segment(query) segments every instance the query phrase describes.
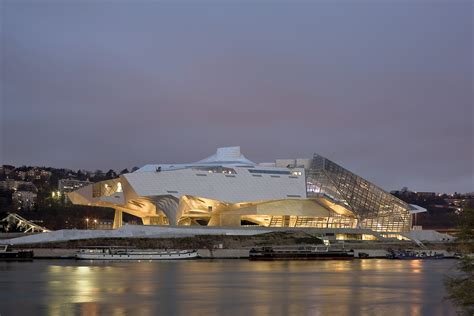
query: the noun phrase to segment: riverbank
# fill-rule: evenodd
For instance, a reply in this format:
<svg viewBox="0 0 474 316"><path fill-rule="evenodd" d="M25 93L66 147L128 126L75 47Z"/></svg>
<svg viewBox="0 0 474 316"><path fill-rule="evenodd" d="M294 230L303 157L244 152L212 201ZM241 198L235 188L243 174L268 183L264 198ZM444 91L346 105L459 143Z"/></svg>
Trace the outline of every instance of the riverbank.
<svg viewBox="0 0 474 316"><path fill-rule="evenodd" d="M249 256L249 252L250 248L237 248L233 249L197 249L200 259L247 259ZM33 248L34 254L34 259L74 259L79 248L70 248L66 249L62 248ZM367 249L361 248L359 249L354 249L354 256L357 260L359 258L366 259L375 259L386 258L388 251L384 249ZM419 250L420 252L425 251L423 252L435 251L447 257L452 257L454 253L443 250ZM163 249L152 249L155 250L165 250Z"/></svg>
<svg viewBox="0 0 474 316"><path fill-rule="evenodd" d="M33 249L35 259L50 259L73 258L76 252L81 248L99 246L124 247L130 248L155 250L170 249L197 249L201 258L210 259L235 259L248 258L249 251L252 247L267 246L296 246L322 244L323 240L303 231L294 231L290 232L272 232L255 235L203 235L179 237L159 237L151 238L132 237L112 238L97 238L15 245L14 247L20 249ZM433 242L420 245L410 241L395 240L369 241L356 240L346 241L332 240L331 245L342 248L354 250L355 257L374 258L385 258L389 249L402 249L423 252L435 251L446 256L453 256L456 248L456 242Z"/></svg>

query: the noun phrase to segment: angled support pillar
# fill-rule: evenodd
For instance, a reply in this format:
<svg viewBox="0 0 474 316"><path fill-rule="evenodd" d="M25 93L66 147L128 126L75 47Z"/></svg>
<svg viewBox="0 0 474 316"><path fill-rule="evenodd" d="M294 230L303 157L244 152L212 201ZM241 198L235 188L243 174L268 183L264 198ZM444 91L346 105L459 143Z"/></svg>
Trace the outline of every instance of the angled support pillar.
<svg viewBox="0 0 474 316"><path fill-rule="evenodd" d="M122 211L117 209L116 208L114 218L113 229L116 229L122 227Z"/></svg>
<svg viewBox="0 0 474 316"><path fill-rule="evenodd" d="M165 195L167 196L162 196L151 198L150 197L150 201L156 206L157 210L161 210L166 216L168 220L169 225L176 226L181 215L179 211L179 199L175 197L170 195Z"/></svg>

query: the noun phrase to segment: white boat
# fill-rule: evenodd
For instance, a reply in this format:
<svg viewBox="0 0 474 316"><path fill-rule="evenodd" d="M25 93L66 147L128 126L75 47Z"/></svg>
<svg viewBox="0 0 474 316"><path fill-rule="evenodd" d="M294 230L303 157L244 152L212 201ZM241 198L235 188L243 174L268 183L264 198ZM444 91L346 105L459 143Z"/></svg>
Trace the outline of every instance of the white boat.
<svg viewBox="0 0 474 316"><path fill-rule="evenodd" d="M172 260L195 259L199 257L197 250L165 250L161 251L147 250L140 250L109 247L92 247L90 248L84 248L79 250L76 254L76 259L95 260Z"/></svg>

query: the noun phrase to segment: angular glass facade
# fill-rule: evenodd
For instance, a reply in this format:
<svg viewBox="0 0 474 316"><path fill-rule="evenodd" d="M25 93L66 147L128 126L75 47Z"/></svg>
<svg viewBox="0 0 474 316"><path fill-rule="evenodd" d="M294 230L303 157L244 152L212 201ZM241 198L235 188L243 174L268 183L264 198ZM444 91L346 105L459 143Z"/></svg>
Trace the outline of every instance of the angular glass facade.
<svg viewBox="0 0 474 316"><path fill-rule="evenodd" d="M368 228L375 231L386 232L392 232L409 231L411 227L411 217L409 205L366 180L360 177L331 161L319 155L315 154L312 160L309 168L306 172L307 188L307 197L323 197L338 205L343 206L352 212L357 220L357 226L361 228Z"/></svg>

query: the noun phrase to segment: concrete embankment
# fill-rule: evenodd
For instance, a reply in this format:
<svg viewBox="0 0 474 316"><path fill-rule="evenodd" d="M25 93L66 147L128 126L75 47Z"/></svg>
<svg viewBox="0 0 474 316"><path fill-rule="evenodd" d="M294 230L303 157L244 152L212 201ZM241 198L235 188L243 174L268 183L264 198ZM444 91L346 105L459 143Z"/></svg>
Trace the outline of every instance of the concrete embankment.
<svg viewBox="0 0 474 316"><path fill-rule="evenodd" d="M51 248L36 248L31 250L35 251L34 252L34 258L37 259L66 259L75 258L75 255L78 250L79 249L71 249Z"/></svg>
<svg viewBox="0 0 474 316"><path fill-rule="evenodd" d="M384 237L380 233L367 229L323 228L301 228L279 227L218 227L196 226L160 226L127 225L115 230L89 230L67 229L35 234L28 234L20 236L12 236L1 241L13 245L42 244L55 242L57 243L81 240L108 239L122 239L126 238L155 239L159 238L163 239L205 236L230 236L253 237L260 235L270 235L274 234L278 235L287 234L299 235L304 238L319 237L332 241L338 240L340 236L350 235L359 236L360 241L364 235L374 237L377 241L388 242L393 241L393 239ZM446 242L450 242L454 239L447 235L438 233L434 231L413 231L401 234L418 244L425 241Z"/></svg>
<svg viewBox="0 0 474 316"><path fill-rule="evenodd" d="M1 234L0 232L0 243L7 240L17 238L31 236L36 234L38 233L28 233L18 232L6 233L2 232Z"/></svg>
<svg viewBox="0 0 474 316"><path fill-rule="evenodd" d="M297 246L321 244L322 240L303 231L296 231L286 232L282 231L265 233L254 235L216 235L177 236L143 237L133 237L95 238L16 244L14 248L33 249L36 258L73 258L79 248L100 246L158 250L161 249L198 249L201 258L247 258L249 250L253 247L264 246ZM424 248L410 241L348 241L344 242L336 240L331 241L331 245L341 248L354 250L355 257L385 258L387 253L388 249L403 249L421 252L435 251L449 256L455 248L455 243L425 243Z"/></svg>

